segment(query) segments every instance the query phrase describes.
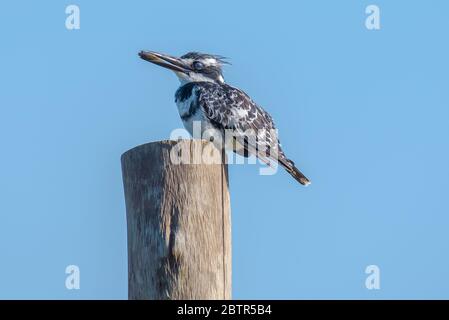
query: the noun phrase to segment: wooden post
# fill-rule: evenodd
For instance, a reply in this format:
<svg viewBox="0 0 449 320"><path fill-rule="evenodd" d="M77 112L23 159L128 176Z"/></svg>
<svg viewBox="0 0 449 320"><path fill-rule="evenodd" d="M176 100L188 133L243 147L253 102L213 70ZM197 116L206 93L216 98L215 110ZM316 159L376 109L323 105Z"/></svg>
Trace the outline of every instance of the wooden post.
<svg viewBox="0 0 449 320"><path fill-rule="evenodd" d="M213 158L215 164L175 164L170 157L181 148L184 158L190 150L190 156L197 156L205 148L215 148L210 143L199 140L182 140L178 141L160 141L141 145L124 153L121 157L127 217L128 245L128 299L231 299L231 229L227 166L221 160L224 155L216 149Z"/></svg>

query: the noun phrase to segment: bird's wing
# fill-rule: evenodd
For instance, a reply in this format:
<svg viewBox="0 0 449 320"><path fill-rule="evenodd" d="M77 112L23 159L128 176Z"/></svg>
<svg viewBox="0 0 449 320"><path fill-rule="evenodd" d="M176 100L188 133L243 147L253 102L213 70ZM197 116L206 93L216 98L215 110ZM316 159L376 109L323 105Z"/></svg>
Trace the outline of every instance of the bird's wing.
<svg viewBox="0 0 449 320"><path fill-rule="evenodd" d="M253 101L247 94L236 88L226 85L222 85L210 83L199 87L198 94L198 102L208 120L218 129L231 129L235 138L235 142L243 148L246 154L255 155L267 164L272 160L277 160L278 156L283 154L279 147L277 135L273 121L270 115Z"/></svg>
<svg viewBox="0 0 449 320"><path fill-rule="evenodd" d="M228 85L223 85L208 83L198 86L198 103L207 119L219 130L223 130L230 129L235 139L234 151L245 156L252 155L256 156L267 165L271 165L272 161L278 162L299 182L305 186L311 183L296 167L293 161L287 158L283 152L279 142L277 132L271 116L242 91Z"/></svg>

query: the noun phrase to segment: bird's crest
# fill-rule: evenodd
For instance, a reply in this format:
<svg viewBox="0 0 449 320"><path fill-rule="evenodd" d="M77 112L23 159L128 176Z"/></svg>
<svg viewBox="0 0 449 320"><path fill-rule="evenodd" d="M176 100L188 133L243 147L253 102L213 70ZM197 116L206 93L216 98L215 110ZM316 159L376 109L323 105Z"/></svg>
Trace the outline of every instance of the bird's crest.
<svg viewBox="0 0 449 320"><path fill-rule="evenodd" d="M202 53L198 52L190 52L180 57L182 58L180 59L192 59L194 60L199 59L203 60L208 59L214 59L221 65L228 64L226 65L231 65L231 64L228 60L230 59L229 58L219 55Z"/></svg>

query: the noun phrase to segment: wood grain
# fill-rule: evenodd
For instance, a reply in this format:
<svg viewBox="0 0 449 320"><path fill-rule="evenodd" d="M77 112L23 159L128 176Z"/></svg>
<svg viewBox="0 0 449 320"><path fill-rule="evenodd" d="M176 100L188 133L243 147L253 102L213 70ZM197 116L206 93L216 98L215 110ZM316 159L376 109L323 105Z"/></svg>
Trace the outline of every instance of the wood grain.
<svg viewBox="0 0 449 320"><path fill-rule="evenodd" d="M175 148L182 148L183 157L197 155L205 147L214 148L212 144L199 140L182 140L178 141L160 141L142 145L128 151L121 156L126 206L128 239L128 299L231 299L231 229L227 166L220 161L224 154L217 150L212 156L214 164L174 164L170 157Z"/></svg>

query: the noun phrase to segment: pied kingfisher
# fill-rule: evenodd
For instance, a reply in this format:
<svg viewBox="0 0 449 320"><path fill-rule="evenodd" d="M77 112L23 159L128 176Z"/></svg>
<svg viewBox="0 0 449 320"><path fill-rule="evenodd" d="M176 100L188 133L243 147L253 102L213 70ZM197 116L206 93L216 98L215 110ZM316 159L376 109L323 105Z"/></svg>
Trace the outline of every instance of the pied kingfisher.
<svg viewBox="0 0 449 320"><path fill-rule="evenodd" d="M175 95L175 99L180 116L186 129L192 134L194 121L200 121L202 131L213 129L221 131L232 130L233 134L232 142L229 146L226 138L225 147L243 156L255 155L262 161L269 165L275 160L279 163L299 182L303 185L307 185L311 182L296 168L293 162L285 156L277 137L277 133L271 116L259 106L244 92L225 83L222 72L222 65L226 63L225 58L221 56L192 52L185 54L179 58L151 51L140 51L139 56L145 60L174 71L181 83ZM247 133L251 131L253 135Z"/></svg>

